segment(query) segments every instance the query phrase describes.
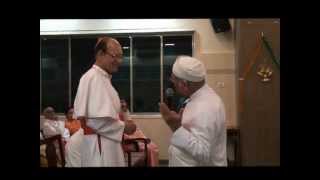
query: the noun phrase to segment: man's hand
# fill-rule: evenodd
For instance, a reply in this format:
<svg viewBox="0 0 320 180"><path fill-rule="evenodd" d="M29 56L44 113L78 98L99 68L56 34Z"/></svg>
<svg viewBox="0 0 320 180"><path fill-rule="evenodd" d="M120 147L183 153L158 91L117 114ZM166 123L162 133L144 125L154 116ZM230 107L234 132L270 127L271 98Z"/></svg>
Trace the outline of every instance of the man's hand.
<svg viewBox="0 0 320 180"><path fill-rule="evenodd" d="M180 109L179 113L177 113L173 111L171 111L165 103L159 103L159 109L161 114L163 118L171 129L174 131L177 129L181 126L181 122L182 118L183 109L184 108Z"/></svg>
<svg viewBox="0 0 320 180"><path fill-rule="evenodd" d="M80 121L81 125L82 128L86 127L86 118L82 116L81 117L77 117L78 120Z"/></svg>

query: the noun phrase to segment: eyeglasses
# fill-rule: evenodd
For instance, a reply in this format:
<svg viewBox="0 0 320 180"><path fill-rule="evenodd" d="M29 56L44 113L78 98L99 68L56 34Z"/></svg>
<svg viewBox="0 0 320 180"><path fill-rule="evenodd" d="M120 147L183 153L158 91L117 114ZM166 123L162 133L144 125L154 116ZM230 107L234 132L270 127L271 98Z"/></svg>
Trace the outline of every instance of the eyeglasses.
<svg viewBox="0 0 320 180"><path fill-rule="evenodd" d="M122 60L123 56L122 54L115 55L108 52L108 51L105 53L111 56L111 57L117 60Z"/></svg>

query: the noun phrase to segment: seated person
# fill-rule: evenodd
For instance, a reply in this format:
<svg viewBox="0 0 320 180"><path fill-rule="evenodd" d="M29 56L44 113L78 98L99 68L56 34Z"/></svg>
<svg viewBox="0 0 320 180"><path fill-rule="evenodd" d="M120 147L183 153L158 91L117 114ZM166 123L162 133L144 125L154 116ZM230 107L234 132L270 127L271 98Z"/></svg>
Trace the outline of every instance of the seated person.
<svg viewBox="0 0 320 180"><path fill-rule="evenodd" d="M133 120L131 119L129 110L128 109L126 101L123 99L121 99L121 113L119 114L120 120L126 121L130 121L134 127L131 129L135 129L136 130L129 134L124 134L124 139L144 138L147 138L139 128L137 128ZM148 165L151 166L156 166L159 164L158 161L158 148L156 144L155 145L152 141L147 145L148 151ZM144 144L139 142L139 148L143 150L144 152ZM126 148L125 146L124 149Z"/></svg>
<svg viewBox="0 0 320 180"><path fill-rule="evenodd" d="M65 128L65 124L63 121L59 121L57 117L53 108L51 107L46 107L43 113L45 120L44 118L43 125L43 138L47 138L60 134L62 138L63 147L65 145L69 138L70 137L69 130ZM45 148L48 156L47 158L52 160L49 161L54 163L51 164L55 164L54 162L58 161L58 166L61 166L61 162L60 151L58 142L53 143L55 144L49 145ZM47 162L50 164L52 163Z"/></svg>
<svg viewBox="0 0 320 180"><path fill-rule="evenodd" d="M77 131L81 128L81 124L79 120L73 118L73 112L74 112L73 108L69 108L65 114L66 115L65 128L67 128L69 131L71 136Z"/></svg>
<svg viewBox="0 0 320 180"><path fill-rule="evenodd" d="M43 114L45 118L43 125L43 134L45 138L52 137L52 136L60 134L62 137L64 142L66 142L70 136L69 130L65 128L65 124L64 121L59 121L57 115L56 117L55 112L53 108L52 107L48 107L44 110Z"/></svg>

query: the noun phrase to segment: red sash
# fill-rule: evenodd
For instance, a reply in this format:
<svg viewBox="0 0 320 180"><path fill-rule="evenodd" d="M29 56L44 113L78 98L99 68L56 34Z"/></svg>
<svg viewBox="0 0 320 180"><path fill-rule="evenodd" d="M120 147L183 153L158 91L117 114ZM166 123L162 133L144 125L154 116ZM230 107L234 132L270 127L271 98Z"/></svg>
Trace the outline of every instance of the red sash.
<svg viewBox="0 0 320 180"><path fill-rule="evenodd" d="M84 131L84 135L88 135L97 134L97 135L98 139L99 152L101 156L101 135L98 134L91 128L87 126L85 122L82 122L85 120L82 120L81 123L81 125Z"/></svg>

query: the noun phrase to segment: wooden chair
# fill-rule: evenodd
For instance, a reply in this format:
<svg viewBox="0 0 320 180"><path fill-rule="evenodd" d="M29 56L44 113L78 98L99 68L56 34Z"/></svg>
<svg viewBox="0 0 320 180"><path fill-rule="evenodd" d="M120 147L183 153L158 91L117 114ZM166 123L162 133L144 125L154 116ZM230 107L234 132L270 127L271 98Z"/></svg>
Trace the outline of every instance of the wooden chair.
<svg viewBox="0 0 320 180"><path fill-rule="evenodd" d="M148 149L147 145L152 141L148 138L135 138L131 139L124 139L122 143L124 148L124 152L128 155L128 167L132 167L132 153L138 152L142 152L143 150L141 149L140 148L138 143L140 142L144 143L144 158L145 157L143 162L143 166L148 166L149 157L148 156ZM125 147L129 147L130 148L125 148Z"/></svg>
<svg viewBox="0 0 320 180"><path fill-rule="evenodd" d="M228 166L239 166L241 165L241 161L240 156L241 156L240 151L240 130L235 128L231 128L227 130L227 133L228 141L232 141L232 143L234 147L234 160L230 160L230 158L226 158L228 159Z"/></svg>
<svg viewBox="0 0 320 180"><path fill-rule="evenodd" d="M47 138L42 139L44 140L40 140L40 146L42 145L46 145L46 158L48 163L48 167L58 167L58 157L56 153L55 141L56 142L58 142L60 155L61 159L61 164L63 168L65 165L64 147L63 146L62 139L61 135L57 135Z"/></svg>

